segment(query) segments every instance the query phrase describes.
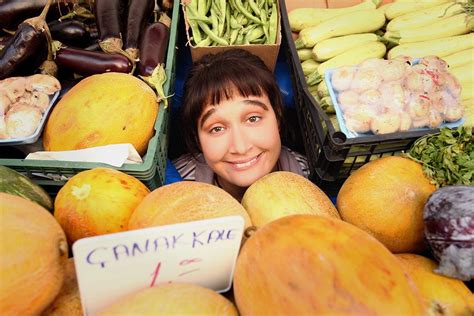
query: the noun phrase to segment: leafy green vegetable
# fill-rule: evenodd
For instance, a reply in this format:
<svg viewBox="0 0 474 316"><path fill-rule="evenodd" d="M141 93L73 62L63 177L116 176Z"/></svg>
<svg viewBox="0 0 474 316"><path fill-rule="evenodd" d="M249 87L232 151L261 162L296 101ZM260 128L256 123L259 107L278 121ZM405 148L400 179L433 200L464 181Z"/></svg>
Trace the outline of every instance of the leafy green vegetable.
<svg viewBox="0 0 474 316"><path fill-rule="evenodd" d="M443 186L459 184L468 185L474 185L474 138L472 134L472 129L460 127L455 130L447 128L442 128L439 133L426 135L416 140L408 152L407 156L417 162L422 164L424 173L438 188Z"/></svg>

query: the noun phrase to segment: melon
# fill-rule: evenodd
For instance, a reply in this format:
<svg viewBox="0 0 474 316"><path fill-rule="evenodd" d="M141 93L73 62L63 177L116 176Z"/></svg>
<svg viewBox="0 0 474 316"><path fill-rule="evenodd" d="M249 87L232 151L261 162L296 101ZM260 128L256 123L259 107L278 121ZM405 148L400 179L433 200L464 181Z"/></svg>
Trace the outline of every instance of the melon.
<svg viewBox="0 0 474 316"><path fill-rule="evenodd" d="M228 193L219 187L205 183L190 181L182 181L163 186L156 189L146 196L133 212L128 223L128 229L132 230L141 228L173 224L214 218L226 216L237 215L242 216L245 222L245 228L251 226L251 221L244 207L234 198Z"/></svg>
<svg viewBox="0 0 474 316"><path fill-rule="evenodd" d="M64 230L70 244L81 238L120 232L125 230L129 219L132 213L137 206L150 191L143 183L134 177L123 172L109 168L95 168L90 170L80 172L71 178L59 191L55 200L54 215Z"/></svg>
<svg viewBox="0 0 474 316"><path fill-rule="evenodd" d="M47 307L54 299L58 293L63 283L68 255L68 247L65 234L50 212L36 203L21 197L4 193L0 193L0 293L0 311L3 316L14 315L37 315Z"/></svg>
<svg viewBox="0 0 474 316"><path fill-rule="evenodd" d="M271 222L258 229L244 244L237 259L233 283L236 302L240 315L387 315L388 310L392 315L423 315L423 305L417 291L410 283L403 271L401 265L393 254L377 240L357 227L337 219L307 214L286 216Z"/></svg>
<svg viewBox="0 0 474 316"><path fill-rule="evenodd" d="M424 238L423 208L430 195L436 188L424 174L421 165L410 159L394 156L378 158L366 164L350 175L343 184L337 197L337 207L342 219L359 227L375 237L394 253L408 252L412 253L421 252L427 248Z"/></svg>
<svg viewBox="0 0 474 316"><path fill-rule="evenodd" d="M157 316L180 315L237 316L238 312L233 304L221 295L207 288L197 285L181 283L169 283L142 290L127 296L96 314L99 316L132 315L153 315Z"/></svg>
<svg viewBox="0 0 474 316"><path fill-rule="evenodd" d="M126 143L132 144L140 155L145 155L148 144L154 132L154 123L157 116L158 107L156 94L147 84L132 75L120 73L104 73L87 77L71 88L54 107L45 127L43 135L43 143L46 150L53 151L74 150L111 144Z"/></svg>
<svg viewBox="0 0 474 316"><path fill-rule="evenodd" d="M78 284L75 267L74 260L73 258L69 258L66 268L65 277L64 281L59 293L54 300L42 314L42 316L81 316L83 315Z"/></svg>
<svg viewBox="0 0 474 316"><path fill-rule="evenodd" d="M253 224L258 227L281 217L296 214L310 214L336 218L340 218L337 210L327 195L314 184L302 176L291 172L281 171L268 174L252 184L246 191L241 202L247 211Z"/></svg>
<svg viewBox="0 0 474 316"><path fill-rule="evenodd" d="M0 192L2 192L22 197L37 203L47 209L52 211L53 207L53 203L51 198L45 190L25 176L14 170L4 166L0 166Z"/></svg>
<svg viewBox="0 0 474 316"><path fill-rule="evenodd" d="M404 253L396 255L406 272L414 282L426 304L435 312L441 315L474 316L474 295L462 281L441 275L434 272L437 266L436 262L430 259L420 255Z"/></svg>

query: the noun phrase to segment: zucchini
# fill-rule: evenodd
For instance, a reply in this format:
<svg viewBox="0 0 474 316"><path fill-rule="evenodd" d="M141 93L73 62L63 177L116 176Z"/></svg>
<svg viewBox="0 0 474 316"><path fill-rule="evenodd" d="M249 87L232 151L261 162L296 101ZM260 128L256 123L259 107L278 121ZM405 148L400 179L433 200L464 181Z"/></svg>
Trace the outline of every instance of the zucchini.
<svg viewBox="0 0 474 316"><path fill-rule="evenodd" d="M322 80L317 86L317 92L319 97L322 98L329 96L330 96L327 85L326 84L325 80Z"/></svg>
<svg viewBox="0 0 474 316"><path fill-rule="evenodd" d="M326 70L343 66L349 66L356 65L370 58L381 58L385 55L386 49L385 45L383 43L376 41L378 42L369 42L364 45L343 53L332 58L320 64L317 71L308 76L307 80L308 84L313 84L318 83L324 78L324 74Z"/></svg>
<svg viewBox="0 0 474 316"><path fill-rule="evenodd" d="M474 99L465 99L461 101L461 103L464 108L464 122L463 126L470 128L474 128Z"/></svg>
<svg viewBox="0 0 474 316"><path fill-rule="evenodd" d="M296 49L305 47L310 48L314 47L317 43L329 38L346 35L353 34L373 32L377 30L383 26L385 22L385 18L383 14L375 9L363 10L349 13L334 17L316 26L303 29L299 34L299 36L295 43Z"/></svg>
<svg viewBox="0 0 474 316"><path fill-rule="evenodd" d="M401 44L416 42L420 42L430 40L465 34L473 30L474 20L467 18L467 14L463 13L461 14L457 14L452 16L427 25L425 26L414 29L406 29L398 31L389 31L384 34L384 38L390 41Z"/></svg>
<svg viewBox="0 0 474 316"><path fill-rule="evenodd" d="M440 5L433 7L413 12L397 17L389 22L386 27L386 31L397 31L407 29L412 29L424 26L431 23L435 22L441 19L449 17L455 14L459 13L462 7L459 3L445 3Z"/></svg>
<svg viewBox="0 0 474 316"><path fill-rule="evenodd" d="M305 28L318 25L323 22L336 16L348 13L362 10L367 9L376 9L376 4L372 1L365 1L349 7L339 8L298 8L291 11L288 14L289 23L292 31L298 32Z"/></svg>
<svg viewBox="0 0 474 316"><path fill-rule="evenodd" d="M438 39L412 43L402 44L395 47L390 50L387 55L388 59L392 59L402 55L416 58L420 58L431 55L442 57L464 50L474 48L474 33L469 34L454 36Z"/></svg>
<svg viewBox="0 0 474 316"><path fill-rule="evenodd" d="M470 63L457 67L449 68L448 69L449 72L456 77L456 78L460 83L474 80L473 72L474 66L474 62L470 62Z"/></svg>
<svg viewBox="0 0 474 316"><path fill-rule="evenodd" d="M298 57L301 62L312 58L312 50L308 48L301 48L303 49L298 49L297 52Z"/></svg>
<svg viewBox="0 0 474 316"><path fill-rule="evenodd" d="M467 49L449 55L444 57L443 56L444 61L448 64L448 66L452 68L462 66L469 63L474 63L474 49Z"/></svg>
<svg viewBox="0 0 474 316"><path fill-rule="evenodd" d="M411 12L415 12L424 9L436 6L443 3L450 2L449 0L437 0L421 1L417 1L403 2L395 2L390 5L385 11L385 16L388 20L392 20L398 17Z"/></svg>
<svg viewBox="0 0 474 316"><path fill-rule="evenodd" d="M301 63L302 68L304 75L308 75L316 70L320 63L317 62L312 59L308 59Z"/></svg>
<svg viewBox="0 0 474 316"><path fill-rule="evenodd" d="M325 61L342 53L349 50L368 42L373 42L378 41L379 37L373 33L363 33L361 34L354 34L336 37L324 40L318 43L314 46L312 50L313 58L317 61Z"/></svg>

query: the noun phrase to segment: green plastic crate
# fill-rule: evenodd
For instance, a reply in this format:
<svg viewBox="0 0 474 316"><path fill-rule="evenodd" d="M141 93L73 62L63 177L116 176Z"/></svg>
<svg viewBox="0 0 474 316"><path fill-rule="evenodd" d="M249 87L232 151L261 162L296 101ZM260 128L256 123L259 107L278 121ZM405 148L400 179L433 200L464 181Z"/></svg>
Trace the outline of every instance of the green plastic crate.
<svg viewBox="0 0 474 316"><path fill-rule="evenodd" d="M27 176L37 183L44 186L52 188L62 186L69 178L82 171L98 167L114 168L135 177L140 180L152 190L164 184L168 144L168 124L170 112L170 106L166 110L161 102L159 106L157 119L154 126L155 134L150 141L142 164L124 164L122 167L116 168L104 163L78 162L37 160L11 159L2 159L0 146L0 164L13 169ZM166 59L166 68L167 80L164 86L164 91L166 95L171 95L174 88L176 59L176 49L177 31L179 19L179 0L174 0L172 13L168 47ZM36 176L37 173L46 174L54 179L52 179Z"/></svg>

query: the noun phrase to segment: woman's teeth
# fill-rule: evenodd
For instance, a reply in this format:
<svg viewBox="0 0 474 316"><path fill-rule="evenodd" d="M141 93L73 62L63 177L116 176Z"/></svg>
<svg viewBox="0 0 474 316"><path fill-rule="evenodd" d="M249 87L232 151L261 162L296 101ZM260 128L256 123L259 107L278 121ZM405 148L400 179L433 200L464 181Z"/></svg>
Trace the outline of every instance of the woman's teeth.
<svg viewBox="0 0 474 316"><path fill-rule="evenodd" d="M256 162L258 157L256 157L247 162L241 163L234 163L234 165L235 167L240 169L241 168L246 168L252 165Z"/></svg>

